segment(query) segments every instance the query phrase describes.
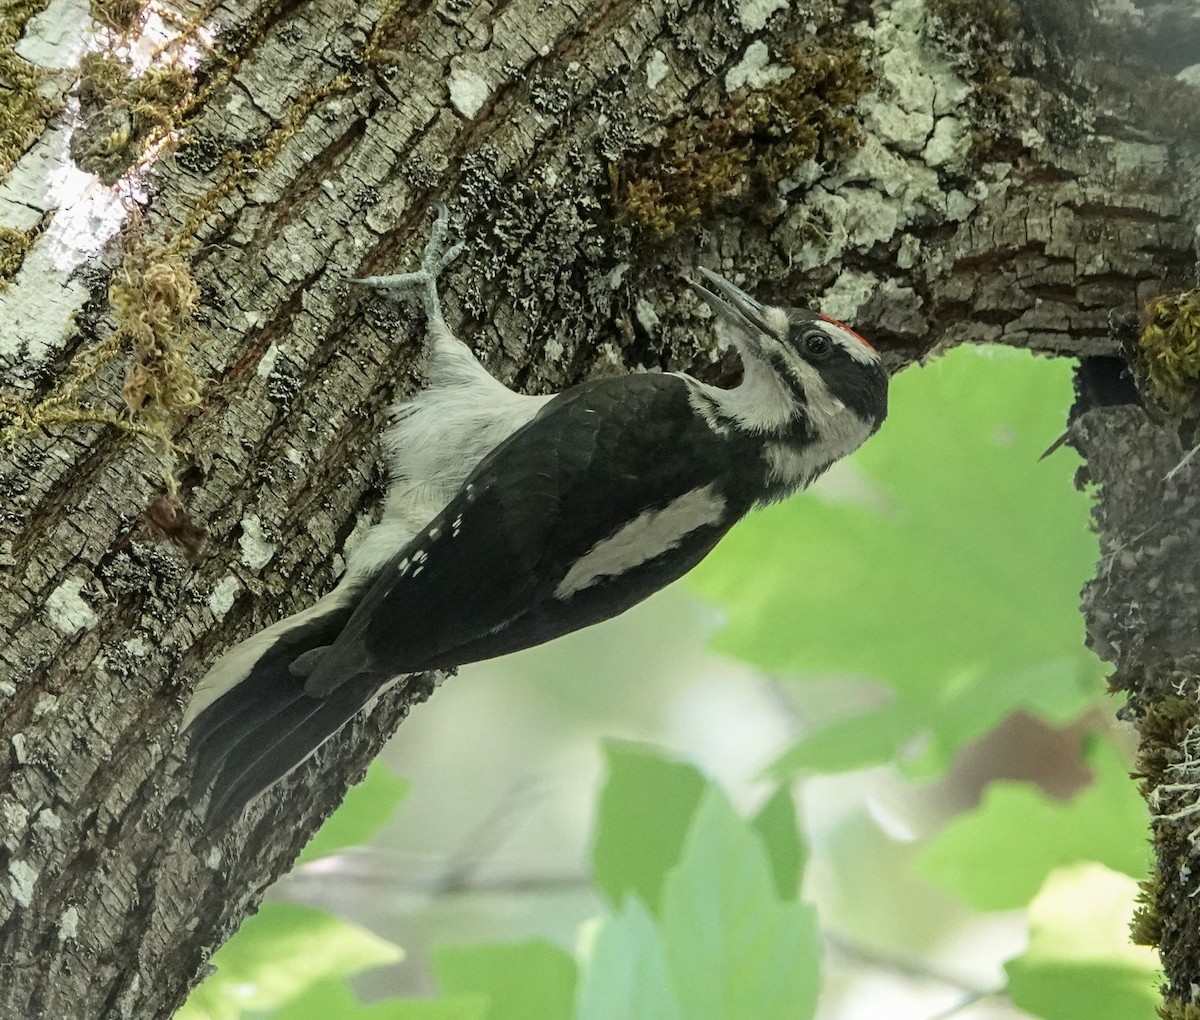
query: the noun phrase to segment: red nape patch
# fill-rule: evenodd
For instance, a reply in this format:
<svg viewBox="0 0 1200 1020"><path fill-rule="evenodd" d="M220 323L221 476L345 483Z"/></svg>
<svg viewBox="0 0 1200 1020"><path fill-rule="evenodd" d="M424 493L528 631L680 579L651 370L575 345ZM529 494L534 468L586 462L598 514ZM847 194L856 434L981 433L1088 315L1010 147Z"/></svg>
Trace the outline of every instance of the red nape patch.
<svg viewBox="0 0 1200 1020"><path fill-rule="evenodd" d="M878 353L871 343L853 329L844 323L831 317L817 312L818 317L825 321L838 326L848 332L857 339L869 349L874 352Z"/></svg>

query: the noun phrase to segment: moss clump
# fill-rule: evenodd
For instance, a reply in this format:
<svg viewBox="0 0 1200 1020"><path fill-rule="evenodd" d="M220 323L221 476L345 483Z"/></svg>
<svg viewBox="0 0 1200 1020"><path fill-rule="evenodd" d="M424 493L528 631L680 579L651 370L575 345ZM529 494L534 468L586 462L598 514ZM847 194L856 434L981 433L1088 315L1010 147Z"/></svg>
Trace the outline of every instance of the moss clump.
<svg viewBox="0 0 1200 1020"><path fill-rule="evenodd" d="M141 0L90 0L89 11L92 17L103 26L120 34L127 34L141 21L142 7Z"/></svg>
<svg viewBox="0 0 1200 1020"><path fill-rule="evenodd" d="M1159 945L1162 935L1162 925L1157 906L1162 890L1163 879L1160 871L1155 869L1150 877L1139 883L1136 907L1130 922L1130 939L1133 944L1155 947Z"/></svg>
<svg viewBox="0 0 1200 1020"><path fill-rule="evenodd" d="M1176 998L1168 998L1157 1009L1157 1014L1160 1020L1200 1020L1200 1004L1185 1002Z"/></svg>
<svg viewBox="0 0 1200 1020"><path fill-rule="evenodd" d="M201 295L184 259L158 248L133 248L109 285L109 299L118 323L118 332L132 346L132 360L122 392L129 412L154 427L162 426L164 443L170 438L164 428L175 418L200 403L201 380L190 366L190 355L197 337L191 318Z"/></svg>
<svg viewBox="0 0 1200 1020"><path fill-rule="evenodd" d="M10 48L0 48L0 177L6 175L28 146L41 134L46 122L61 106L60 100L46 98L39 90L44 78L43 72L20 57Z"/></svg>
<svg viewBox="0 0 1200 1020"><path fill-rule="evenodd" d="M173 434L183 413L199 405L202 381L189 362L199 336L191 318L200 299L199 289L184 258L160 246L134 245L110 281L109 298L118 327L86 355L81 365L73 368L56 391L35 405L8 402L0 397L0 448L10 444L23 435L55 425L103 424L140 437L153 448L161 462L168 495L178 492ZM84 405L85 387L127 349L132 353L122 392L127 411L123 414Z"/></svg>
<svg viewBox="0 0 1200 1020"><path fill-rule="evenodd" d="M1165 780L1169 766L1178 759L1178 751L1190 733L1200 725L1195 702L1175 695L1171 695L1161 700L1146 703L1143 717L1137 722L1141 740L1133 777L1143 780L1142 792L1145 796Z"/></svg>
<svg viewBox="0 0 1200 1020"><path fill-rule="evenodd" d="M792 47L786 58L791 77L760 89L740 89L711 117L688 116L670 128L664 141L610 166L609 171L619 212L663 241L722 207L778 181L810 158L829 166L858 146L861 137L859 123L851 109L872 84L863 41L844 36L807 40Z"/></svg>
<svg viewBox="0 0 1200 1020"><path fill-rule="evenodd" d="M997 42L1013 42L1021 24L1021 12L1014 0L928 0L927 7L930 13L937 18L970 49L977 50L995 46Z"/></svg>
<svg viewBox="0 0 1200 1020"><path fill-rule="evenodd" d="M134 75L129 64L113 53L100 52L87 54L81 62L79 83L77 87L82 123L71 139L71 156L81 168L98 174L106 184L112 184L141 157L148 143L174 125L174 119L191 89L194 80L185 69L177 65L151 67L141 75Z"/></svg>
<svg viewBox="0 0 1200 1020"><path fill-rule="evenodd" d="M23 230L0 225L0 289L4 288L20 269L29 250L37 238L49 224L52 214L47 212L33 227Z"/></svg>
<svg viewBox="0 0 1200 1020"><path fill-rule="evenodd" d="M1144 310L1142 329L1136 341L1135 353L1140 367L1145 375L1149 395L1165 414L1176 420L1196 417L1200 412L1200 288L1189 291L1161 295L1150 300Z"/></svg>

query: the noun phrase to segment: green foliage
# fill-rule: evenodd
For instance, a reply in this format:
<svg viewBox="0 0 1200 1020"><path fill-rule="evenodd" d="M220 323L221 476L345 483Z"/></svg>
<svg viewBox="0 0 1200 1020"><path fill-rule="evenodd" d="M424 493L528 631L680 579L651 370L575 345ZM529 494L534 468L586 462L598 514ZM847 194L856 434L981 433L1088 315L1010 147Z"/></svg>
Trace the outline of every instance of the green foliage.
<svg viewBox="0 0 1200 1020"><path fill-rule="evenodd" d="M1038 460L1063 426L1063 407L1070 401L1070 367L1021 352L959 348L927 366L906 371L892 381L891 419L852 461L874 488L870 505L802 496L747 518L692 575L699 590L723 608L729 618L716 647L774 672L806 677L852 676L879 680L889 688L887 704L805 737L776 766L780 776L808 769L836 770L910 758L913 746L924 745L913 771L927 773L943 768L960 747L1021 707L1056 722L1072 718L1096 695L1102 675L1098 662L1084 647L1077 592L1098 558L1095 538L1089 534L1087 500L1073 489L1073 453Z"/></svg>
<svg viewBox="0 0 1200 1020"><path fill-rule="evenodd" d="M621 904L631 892L657 912L667 871L677 862L693 815L702 797L706 782L698 770L691 766L663 759L650 748L610 741L606 748L608 775L598 806L599 824L593 849L592 867L596 885L614 905Z"/></svg>
<svg viewBox="0 0 1200 1020"><path fill-rule="evenodd" d="M237 1020L252 1013L287 1005L288 1009L278 1016L284 1020L300 1020L310 1014L301 1011L308 1005L339 995L345 987L343 978L370 967L398 960L404 955L398 947L324 912L277 902L265 902L258 914L245 921L234 938L215 953L211 962L217 971L198 987L177 1015L177 1020ZM351 790L340 807L325 823L298 859L302 863L366 841L386 824L407 792L407 784L390 773L382 763L374 762L362 783ZM311 1016L389 1020L392 1014L316 1012ZM429 1020L458 1020L473 1020L473 1013L429 1014Z"/></svg>
<svg viewBox="0 0 1200 1020"><path fill-rule="evenodd" d="M377 760L369 768L363 781L350 789L339 809L332 814L299 856L296 864L302 864L356 845L364 844L390 820L409 791L408 783L393 774Z"/></svg>
<svg viewBox="0 0 1200 1020"><path fill-rule="evenodd" d="M807 850L802 840L790 789L786 786L780 786L754 819L753 826L768 856L777 892L782 899L795 900L799 893L799 883L807 861Z"/></svg>
<svg viewBox="0 0 1200 1020"><path fill-rule="evenodd" d="M1025 907L1054 869L1080 861L1095 861L1138 880L1145 876L1151 860L1145 836L1146 806L1129 779L1128 766L1109 743L1094 740L1087 756L1095 772L1093 783L1069 802L1055 801L1030 784L1011 782L992 783L979 809L959 816L929 845L918 861L918 871L954 892L977 910L995 910Z"/></svg>
<svg viewBox="0 0 1200 1020"><path fill-rule="evenodd" d="M613 899L624 897L621 912L603 922L584 970L576 1016L580 1020L598 1020L602 1017L651 1017L726 1020L745 1017L801 1019L813 1015L819 983L820 946L814 909L795 901L805 855L788 790L778 790L751 822L739 817L722 792L692 768L658 757L645 748L613 743L607 747L608 780L601 798L593 865L597 884ZM659 805L670 820L646 833L647 805ZM663 840L658 852L651 852L657 837Z"/></svg>
<svg viewBox="0 0 1200 1020"><path fill-rule="evenodd" d="M1130 944L1127 932L1137 884L1096 864L1082 864L1054 872L1030 907L1030 946L1025 953L1007 964L1009 995L1016 1006L1045 1020L1150 1020L1154 1016L1159 978L1155 953Z"/></svg>
<svg viewBox="0 0 1200 1020"><path fill-rule="evenodd" d="M632 1020L685 1020L672 982L662 934L645 906L635 897L629 896L621 913L604 922L595 940L583 979L576 1011L576 1020L607 1020L618 1016Z"/></svg>
<svg viewBox="0 0 1200 1020"><path fill-rule="evenodd" d="M435 969L441 989L451 994L482 993L488 1003L483 1020L523 1020L534 1017L544 1020L570 1020L577 976L575 962L569 954L544 941L534 940L516 945L487 945L442 948L436 955Z"/></svg>
<svg viewBox="0 0 1200 1020"><path fill-rule="evenodd" d="M270 1020L487 1020L487 998L481 995L451 996L435 999L391 999L366 1005L358 999L343 980L331 978L318 982L304 990L303 994L293 999L283 1008L271 1014Z"/></svg>
<svg viewBox="0 0 1200 1020"><path fill-rule="evenodd" d="M668 876L664 891L662 919L669 963L684 1014L690 1020L804 1020L814 1015L819 981L820 941L815 911L808 905L781 901L763 844L717 789L710 789L696 814L679 864Z"/></svg>
<svg viewBox="0 0 1200 1020"><path fill-rule="evenodd" d="M400 949L364 930L321 911L278 902L268 902L242 925L235 939L217 951L211 962L217 971L199 986L176 1016L177 1020L238 1020L251 1014L279 1007L306 996L323 979L351 975L368 968L402 959Z"/></svg>

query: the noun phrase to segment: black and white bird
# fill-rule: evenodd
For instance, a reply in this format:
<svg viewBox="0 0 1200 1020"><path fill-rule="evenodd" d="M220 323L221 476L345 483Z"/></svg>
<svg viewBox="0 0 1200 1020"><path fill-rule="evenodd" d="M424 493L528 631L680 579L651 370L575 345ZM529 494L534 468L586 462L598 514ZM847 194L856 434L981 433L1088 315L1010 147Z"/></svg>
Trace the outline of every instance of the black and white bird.
<svg viewBox="0 0 1200 1020"><path fill-rule="evenodd" d="M395 422L383 436L392 478L381 520L354 551L339 586L309 609L286 618L229 650L202 679L186 712L197 796L212 787L207 818L219 825L298 765L383 690L406 675L451 668L529 647L617 615L686 573L751 509L796 493L869 438L885 419L888 376L875 350L849 327L810 310L764 305L708 269L690 286L724 323L743 363L743 380L730 390L707 385L683 373L649 373L591 380L551 396L518 395L491 376L443 320L435 280L462 247L447 248L448 215L441 205L420 271L357 281L389 293L419 292L429 320L428 388L395 410Z"/></svg>

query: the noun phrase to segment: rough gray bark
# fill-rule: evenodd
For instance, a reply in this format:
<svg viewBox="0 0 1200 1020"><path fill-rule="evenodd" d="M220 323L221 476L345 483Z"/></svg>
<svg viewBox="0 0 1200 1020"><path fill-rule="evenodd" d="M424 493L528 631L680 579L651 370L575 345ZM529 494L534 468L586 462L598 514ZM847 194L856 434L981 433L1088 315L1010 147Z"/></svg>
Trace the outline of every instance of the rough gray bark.
<svg viewBox="0 0 1200 1020"><path fill-rule="evenodd" d="M1061 53L1051 24L966 17L958 2L708 3L662 0L399 2L386 8L254 1L190 12L217 27L215 47L172 111L150 115L109 100L85 116L71 150L82 163L118 178L112 158L168 120L180 133L147 172L149 205L81 278L93 293L57 354L11 360L1 429L63 385L125 320L103 296L114 270L144 281L156 263L175 273L153 328L187 339L186 279L195 280L205 342L188 355L207 385L201 405L154 417L164 398L134 420L165 421L186 516L209 536L205 549L164 510L162 461L136 439L41 404L40 427L15 429L0 466L0 1017L168 1017L209 956L279 875L413 704L430 695L428 677L401 686L225 835L207 835L184 800L185 776L174 731L191 681L229 644L312 601L333 583L343 543L373 510L381 487L374 443L390 401L416 387L421 325L412 314L351 290L343 277L404 268L424 241L430 202L451 198L467 251L444 282L446 315L498 376L530 392L557 388L592 374L665 365L722 380L735 368L711 355L711 335L675 281L680 268L703 261L745 274L746 287L799 303L812 298L877 341L896 368L946 343L988 339L1070 355L1112 352L1111 312L1136 313L1146 297L1188 282L1195 208L1182 190L1170 131L1145 124L1153 78ZM1187 534L1186 501L1160 500L1159 470L1179 454L1177 439L1136 411L1096 412L1075 428L1101 490L1105 549L1139 549L1130 533ZM868 68L873 77L849 121L793 124L770 110L736 140L750 155L732 176L706 139L746 113L746 95L782 103L786 74L818 78L836 64L835 77ZM1119 556L1106 558L1092 616L1140 601L1161 615L1130 624L1139 634L1179 636L1165 656L1195 677L1194 637L1172 601L1147 602ZM120 414L127 356L88 378L65 406ZM691 145L681 204L698 203L694 219L635 188ZM819 159L784 166L773 131L814 131ZM1195 954L1168 976L1177 996L1194 980ZM9 300L38 301L18 275ZM1154 453L1129 464L1131 443Z"/></svg>

